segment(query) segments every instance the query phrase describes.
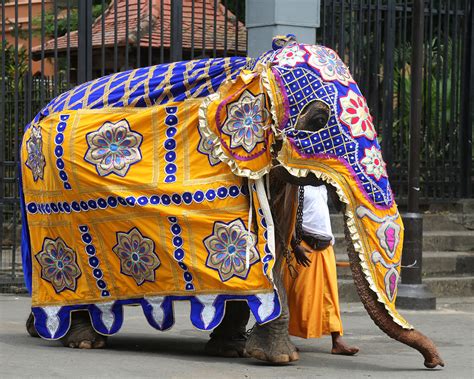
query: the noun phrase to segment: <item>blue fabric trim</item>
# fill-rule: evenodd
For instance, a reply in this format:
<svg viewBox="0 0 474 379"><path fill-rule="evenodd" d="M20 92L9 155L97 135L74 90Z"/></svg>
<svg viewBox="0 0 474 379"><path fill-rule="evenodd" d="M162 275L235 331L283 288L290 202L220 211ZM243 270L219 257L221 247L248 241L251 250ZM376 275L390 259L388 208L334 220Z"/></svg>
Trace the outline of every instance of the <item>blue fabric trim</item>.
<svg viewBox="0 0 474 379"><path fill-rule="evenodd" d="M89 311L94 329L99 333L105 335L112 335L117 333L121 328L124 319L123 305L141 305L145 316L150 325L156 329L163 331L170 329L174 324L174 316L173 301L190 301L190 319L193 325L200 330L212 330L220 324L224 316L226 302L239 300L246 301L257 322L263 324L274 320L281 315L281 306L277 290L273 292L253 295L208 295L186 296L167 296L119 300L112 302L67 306L33 307L32 311L35 318L35 327L38 333L42 338L55 340L64 337L70 328L71 320L71 312L82 310Z"/></svg>
<svg viewBox="0 0 474 379"><path fill-rule="evenodd" d="M26 206L23 192L22 179L22 174L21 159L18 164L19 168L19 185L20 207L21 217L22 221L21 238L21 244L22 264L24 276L24 281L26 286L31 296L32 290L32 271L31 252L31 248L29 232L27 217ZM21 151L21 144L20 146L18 151Z"/></svg>
<svg viewBox="0 0 474 379"><path fill-rule="evenodd" d="M164 64L117 73L113 78L109 75L80 85L60 95L51 101L35 116L33 123L37 123L41 119L52 113L68 110L89 109L102 109L104 104L102 99L106 84L110 84L109 88L110 92L107 97L108 105L112 107L121 107L125 106L144 107L149 106L145 100L145 85L149 89L146 99L154 105L164 90L163 81L169 75L167 86L168 95L159 101L161 105L170 102L184 101L187 97L186 93L187 89L183 82L184 74L188 74L188 83L193 85L190 94L196 98L195 92L199 92L197 97L204 97L210 94L207 85L210 81L214 92L226 78L234 79L247 64L249 58L241 57L232 57L230 58L217 58L178 62L171 64ZM128 98L124 100L125 89L123 85L130 78L131 88L137 83L145 81L144 86L139 86L135 88ZM69 106L65 108L65 100L70 95ZM191 69L187 69L189 63L193 63ZM84 98L89 89L88 99ZM207 75L203 75L206 69L208 70ZM147 78L151 72L151 78ZM226 71L226 61L228 66Z"/></svg>

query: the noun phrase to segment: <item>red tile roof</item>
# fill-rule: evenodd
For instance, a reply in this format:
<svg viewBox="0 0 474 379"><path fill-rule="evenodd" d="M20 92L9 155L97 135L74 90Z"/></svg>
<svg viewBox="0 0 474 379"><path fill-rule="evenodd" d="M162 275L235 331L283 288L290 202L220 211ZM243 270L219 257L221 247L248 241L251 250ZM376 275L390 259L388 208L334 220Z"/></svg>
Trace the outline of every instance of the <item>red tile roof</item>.
<svg viewBox="0 0 474 379"><path fill-rule="evenodd" d="M236 40L236 17L231 11L227 9L227 23L225 22L226 16L226 7L217 0L217 10L214 5L214 0L183 0L183 49L191 49L191 43L193 38L197 56L202 49L203 31L203 19L205 19L205 46L208 51L212 51L215 43L217 51L223 52L226 47L228 51L234 52ZM92 40L93 48L102 47L102 38L104 38L104 46L113 47L115 42L115 22L117 26L117 46L124 46L127 40L126 25L128 20L128 42L132 45L136 44L138 23L138 5L140 5L140 46L149 47L149 0L128 0L128 18L126 14L126 0L113 0L105 11L103 15L95 20L92 27ZM171 0L151 0L152 28L151 43L153 47L160 47L163 41L163 47L170 48L170 42ZM240 20L237 24L238 34L238 53L245 54L247 41L246 28ZM72 31L69 36L70 42L69 46L72 50L78 47L78 31ZM57 50L67 50L67 34L56 39ZM45 43L44 48L46 52L54 50L56 42L52 39ZM214 17L216 17L216 37L214 41ZM105 32L102 36L102 17L104 17ZM192 22L192 5L194 1L194 26ZM32 51L37 52L41 51L41 45L35 47ZM203 18L203 4L205 4L205 16ZM227 31L227 44L225 45L226 29ZM163 26L161 20L161 13L163 13ZM191 33L194 28L194 37ZM160 10L163 3L163 11ZM163 36L160 34L163 29ZM115 17L115 7L117 12Z"/></svg>

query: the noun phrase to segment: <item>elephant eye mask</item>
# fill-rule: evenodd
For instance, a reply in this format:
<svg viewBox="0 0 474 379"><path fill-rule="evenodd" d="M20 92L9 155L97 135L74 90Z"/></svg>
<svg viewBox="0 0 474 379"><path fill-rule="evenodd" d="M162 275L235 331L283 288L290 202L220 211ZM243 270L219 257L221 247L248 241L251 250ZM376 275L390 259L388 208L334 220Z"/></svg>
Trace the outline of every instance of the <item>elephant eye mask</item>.
<svg viewBox="0 0 474 379"><path fill-rule="evenodd" d="M259 324L268 322L280 316L280 301L271 279L274 256L266 216L271 218L255 185L249 186L215 155L198 125L200 105L224 82L232 82L247 62L246 58L226 58L163 65L117 74L85 84L60 96L45 107L26 129L22 151L23 255L26 282L32 291L32 308L38 333L44 338L59 339L68 332L72 311L89 310L94 328L103 335L115 334L123 323L123 305L140 305L149 323L160 331L173 326L173 302L183 300L191 303L190 320L198 329L214 329L222 320L226 301L246 300ZM219 127L232 148L242 148L244 156L258 150L266 154L268 133L259 129L270 121L264 93L254 95L247 91L239 104L222 108L229 116L223 117ZM249 124L248 133L239 133L238 127Z"/></svg>

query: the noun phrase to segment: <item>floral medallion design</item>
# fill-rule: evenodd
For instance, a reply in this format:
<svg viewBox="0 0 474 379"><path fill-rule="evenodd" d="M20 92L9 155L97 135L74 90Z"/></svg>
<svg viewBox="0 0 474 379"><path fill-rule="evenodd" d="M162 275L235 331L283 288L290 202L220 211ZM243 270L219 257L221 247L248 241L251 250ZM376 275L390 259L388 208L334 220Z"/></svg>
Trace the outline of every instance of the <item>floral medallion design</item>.
<svg viewBox="0 0 474 379"><path fill-rule="evenodd" d="M336 80L347 87L351 83L355 83L347 67L335 52L327 47L314 45L305 45L305 49L309 54L308 65L318 70L323 80L328 81L332 81Z"/></svg>
<svg viewBox="0 0 474 379"><path fill-rule="evenodd" d="M289 66L294 67L298 63L305 63L304 57L306 53L304 49L300 49L299 45L295 44L296 45L291 45L286 47L274 57L276 62L279 66Z"/></svg>
<svg viewBox="0 0 474 379"><path fill-rule="evenodd" d="M395 263L391 263L386 261L378 251L373 251L371 258L372 262L376 265L378 264L388 270L384 275L384 279L385 293L391 303L395 298L396 293L400 276L397 267L400 265L399 262ZM378 270L383 270L380 266Z"/></svg>
<svg viewBox="0 0 474 379"><path fill-rule="evenodd" d="M32 126L30 130L31 130L30 138L26 141L26 148L28 156L25 164L32 172L35 183L38 179L43 179L44 173L44 168L46 164L44 155L42 151L43 143L42 139L41 128Z"/></svg>
<svg viewBox="0 0 474 379"><path fill-rule="evenodd" d="M383 250L387 255L391 259L393 259L400 243L401 226L395 221L399 219L399 215L398 211L395 215L390 216L388 215L382 218L379 217L368 209L363 206L359 206L356 211L357 215L361 218L366 217L366 216L371 220L380 224L376 232L377 237Z"/></svg>
<svg viewBox="0 0 474 379"><path fill-rule="evenodd" d="M340 119L344 124L348 126L352 136L356 138L363 136L370 140L374 140L376 136L376 132L373 123L373 119L369 111L366 101L363 97L358 95L354 91L350 90L345 97L341 97L340 102L342 111L340 115Z"/></svg>
<svg viewBox="0 0 474 379"><path fill-rule="evenodd" d="M382 177L387 177L386 164L383 160L382 156L381 151L374 146L369 149L364 149L364 156L361 160L362 165L365 167L367 174L374 176L378 181Z"/></svg>
<svg viewBox="0 0 474 379"><path fill-rule="evenodd" d="M377 229L376 234L382 247L388 256L389 258L393 258L400 242L400 235L401 227L396 223L389 218Z"/></svg>
<svg viewBox="0 0 474 379"><path fill-rule="evenodd" d="M224 282L235 276L246 280L251 265L259 261L259 256L256 247L257 239L255 234L251 232L249 240L250 247L249 252L249 268L246 268L246 259L247 239L248 233L241 219L237 219L227 224L219 221L214 223L213 233L204 240L204 244L209 254L206 263L207 266L217 271L222 281Z"/></svg>
<svg viewBox="0 0 474 379"><path fill-rule="evenodd" d="M220 163L221 161L217 156L212 142L213 141L208 138L207 138L202 135L200 130L199 129L200 137L201 135L200 140L198 147L198 151L208 157L209 165L214 166Z"/></svg>
<svg viewBox="0 0 474 379"><path fill-rule="evenodd" d="M136 227L127 232L117 232L117 243L112 249L120 260L122 274L130 276L136 281L137 285L141 285L146 281L155 282L155 271L162 263L154 251L155 247L153 240L142 235L140 231Z"/></svg>
<svg viewBox="0 0 474 379"><path fill-rule="evenodd" d="M81 275L81 271L76 261L76 254L59 236L56 240L45 238L42 249L39 253L35 255L38 262L41 266L41 277L45 280L51 283L57 293L59 293L66 289L73 291L76 291L77 280Z"/></svg>
<svg viewBox="0 0 474 379"><path fill-rule="evenodd" d="M385 287L385 291L389 300L392 302L395 298L400 277L398 271L393 266L387 273L384 278Z"/></svg>
<svg viewBox="0 0 474 379"><path fill-rule="evenodd" d="M96 166L96 170L100 176L106 176L113 173L124 178L132 164L139 162L142 158L140 148L143 138L139 133L132 131L126 119L124 119L115 123L109 122L104 123L98 130L87 134L86 138L89 147L85 155L84 159L88 162Z"/></svg>
<svg viewBox="0 0 474 379"><path fill-rule="evenodd" d="M265 141L265 132L264 128L267 123L269 117L269 113L265 106L265 95L262 93L255 96L249 91L245 90L241 95L238 100L227 105L227 118L223 125L222 131L231 137L230 148L242 147L246 152L250 153L258 143Z"/></svg>

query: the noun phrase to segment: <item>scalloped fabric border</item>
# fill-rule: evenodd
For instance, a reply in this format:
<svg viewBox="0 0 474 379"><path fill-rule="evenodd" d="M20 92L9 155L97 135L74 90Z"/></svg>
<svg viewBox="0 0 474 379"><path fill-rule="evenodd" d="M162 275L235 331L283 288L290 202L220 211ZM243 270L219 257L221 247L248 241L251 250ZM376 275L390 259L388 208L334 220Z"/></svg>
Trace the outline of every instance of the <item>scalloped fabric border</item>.
<svg viewBox="0 0 474 379"><path fill-rule="evenodd" d="M175 321L173 303L177 301L190 301L190 322L197 328L203 330L210 330L218 326L224 317L226 301L246 301L257 322L263 324L274 320L281 315L281 307L278 294L275 289L273 292L267 292L250 295L224 295L210 294L190 296L156 296L133 299L119 300L102 303L67 306L55 306L35 307L31 308L35 318L35 327L39 335L45 339L57 340L65 336L71 325L71 312L80 311L88 311L91 317L93 328L102 335L114 335L120 330L123 323L123 305L140 305L149 324L160 331L168 330L173 326Z"/></svg>

